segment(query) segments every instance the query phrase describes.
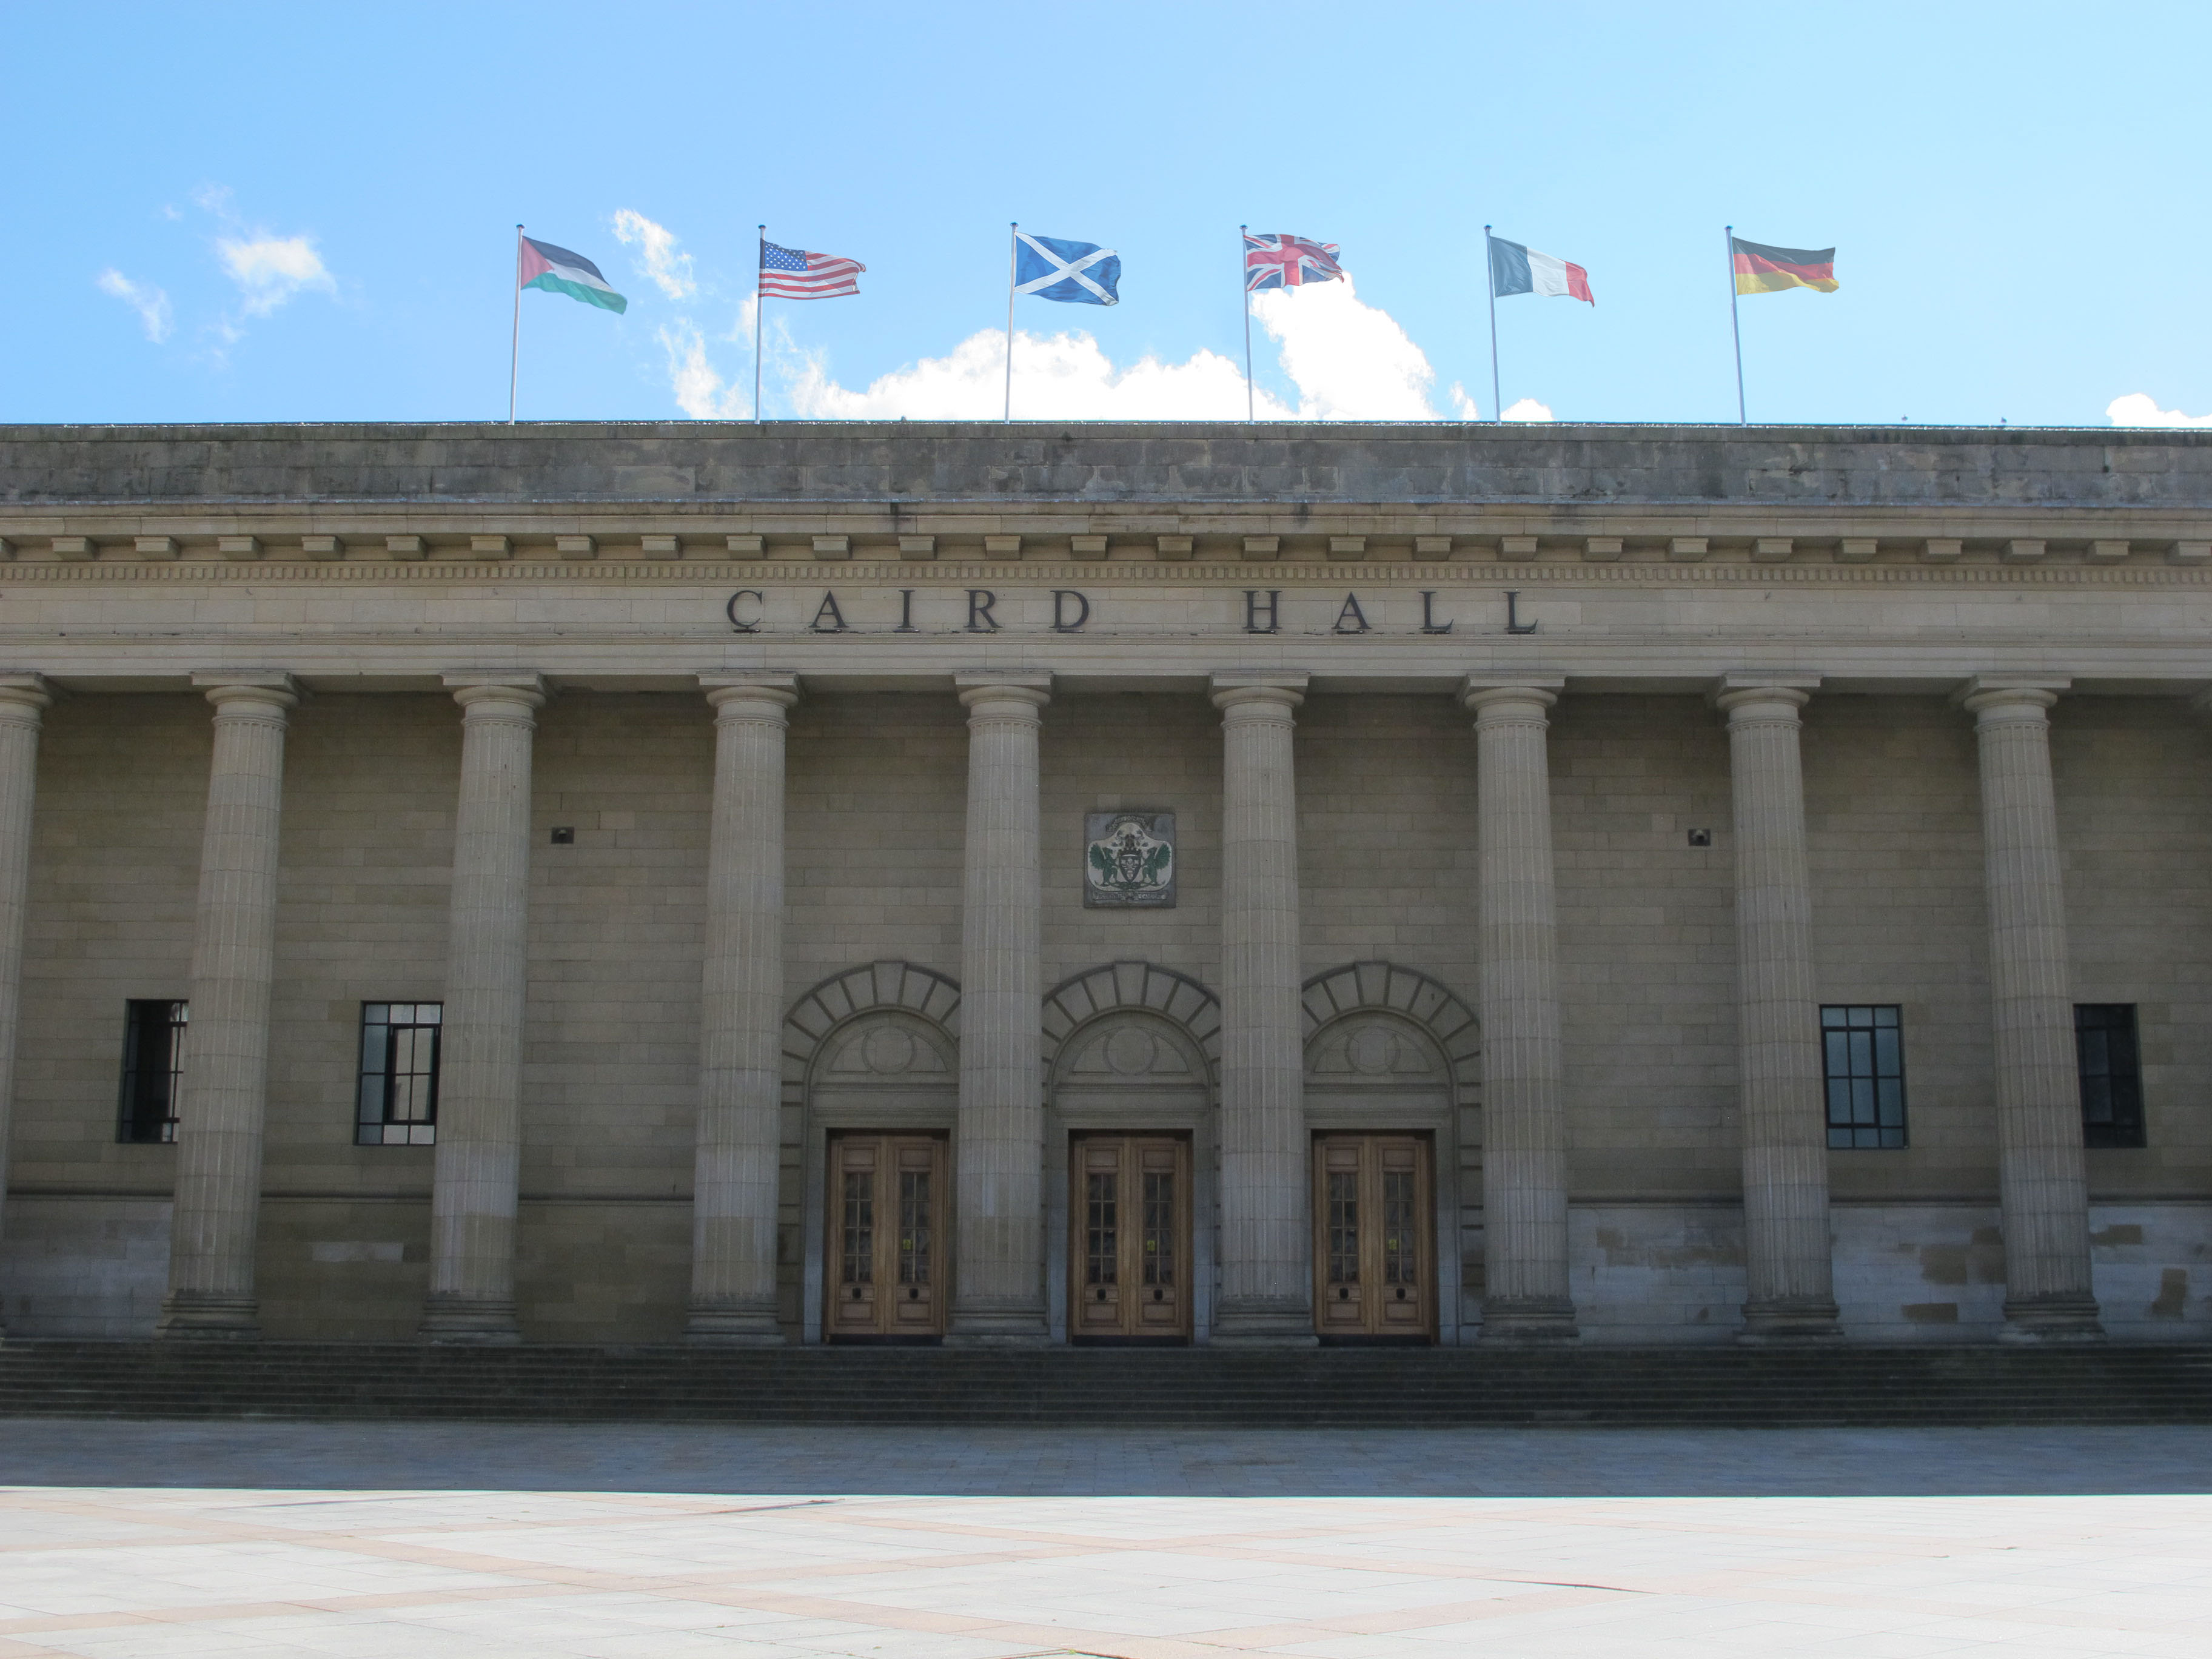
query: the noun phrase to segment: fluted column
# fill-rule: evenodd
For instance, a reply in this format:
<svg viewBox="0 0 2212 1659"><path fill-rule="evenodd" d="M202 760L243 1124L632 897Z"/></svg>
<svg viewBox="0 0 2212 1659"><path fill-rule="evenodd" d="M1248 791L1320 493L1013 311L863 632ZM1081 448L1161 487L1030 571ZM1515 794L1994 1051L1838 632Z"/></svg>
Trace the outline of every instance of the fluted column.
<svg viewBox="0 0 2212 1659"><path fill-rule="evenodd" d="M1728 717L1732 779L1738 998L1739 1108L1747 1286L1744 1335L1750 1340L1832 1338L1839 1334L1832 1285L1824 1079L1814 972L1799 715L1818 679L1729 676L1713 699Z"/></svg>
<svg viewBox="0 0 2212 1659"><path fill-rule="evenodd" d="M1569 1280L1565 1133L1553 858L1550 817L1547 714L1562 682L1502 684L1469 680L1462 690L1478 734L1479 981L1484 1049L1483 1179L1486 1286L1482 1338L1486 1340L1557 1340L1577 1336Z"/></svg>
<svg viewBox="0 0 2212 1659"><path fill-rule="evenodd" d="M53 698L45 678L32 672L0 673L0 1234L3 1232L16 1036L18 1029L38 747L43 713Z"/></svg>
<svg viewBox="0 0 2212 1659"><path fill-rule="evenodd" d="M1978 677L1959 699L1977 718L1987 902L2000 1186L2007 1281L2006 1339L2093 1338L2102 1334L2092 1285L2083 1139L2066 924L2046 712L2069 681Z"/></svg>
<svg viewBox="0 0 2212 1659"><path fill-rule="evenodd" d="M254 1273L273 980L284 747L288 713L298 699L289 676L275 672L195 673L216 713L178 1112L178 1148L168 1287L158 1328L165 1337L252 1338L259 1334Z"/></svg>
<svg viewBox="0 0 2212 1659"><path fill-rule="evenodd" d="M514 1293L515 1230L520 1151L520 1098L527 972L527 921L532 752L536 711L546 699L540 676L453 674L445 677L464 711L433 1198L431 1277L421 1332L433 1342L511 1343L519 1340Z"/></svg>
<svg viewBox="0 0 2212 1659"><path fill-rule="evenodd" d="M969 731L964 860L958 1120L955 1150L956 1246L948 1341L981 1344L1040 1344L1048 1334L1043 1284L1042 1189L1042 958L1038 814L1040 710L1048 702L1050 676L975 673L956 676Z"/></svg>
<svg viewBox="0 0 2212 1659"><path fill-rule="evenodd" d="M781 1050L786 715L798 697L795 677L763 675L701 679L715 716L716 750L708 875L694 1188L694 1241L688 1340L728 1346L772 1346L782 1343L776 1308L776 1246Z"/></svg>
<svg viewBox="0 0 2212 1659"><path fill-rule="evenodd" d="M1222 1254L1221 1289L1212 1338L1218 1343L1313 1345L1310 1150L1304 1121L1299 890L1293 733L1307 677L1218 675L1211 696L1224 716L1220 1102Z"/></svg>

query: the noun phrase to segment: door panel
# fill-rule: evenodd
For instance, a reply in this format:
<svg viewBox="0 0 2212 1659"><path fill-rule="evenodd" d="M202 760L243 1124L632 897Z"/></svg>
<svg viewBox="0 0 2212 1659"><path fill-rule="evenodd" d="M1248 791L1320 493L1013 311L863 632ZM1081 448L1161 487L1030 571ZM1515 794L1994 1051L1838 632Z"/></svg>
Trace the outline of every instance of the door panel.
<svg viewBox="0 0 2212 1659"><path fill-rule="evenodd" d="M1074 1341L1188 1340L1190 1331L1190 1166L1188 1142L1170 1137L1079 1136L1072 1142L1070 1212L1072 1231L1069 1336Z"/></svg>
<svg viewBox="0 0 2212 1659"><path fill-rule="evenodd" d="M1434 1340L1436 1302L1430 1141L1424 1136L1330 1134L1316 1137L1314 1153L1314 1196L1316 1331L1326 1340L1424 1342Z"/></svg>
<svg viewBox="0 0 2212 1659"><path fill-rule="evenodd" d="M949 1235L943 1212L946 1192L945 1140L930 1135L843 1133L831 1136L829 1146L829 1290L825 1334L831 1340L929 1340L942 1335L945 1294L943 1242Z"/></svg>

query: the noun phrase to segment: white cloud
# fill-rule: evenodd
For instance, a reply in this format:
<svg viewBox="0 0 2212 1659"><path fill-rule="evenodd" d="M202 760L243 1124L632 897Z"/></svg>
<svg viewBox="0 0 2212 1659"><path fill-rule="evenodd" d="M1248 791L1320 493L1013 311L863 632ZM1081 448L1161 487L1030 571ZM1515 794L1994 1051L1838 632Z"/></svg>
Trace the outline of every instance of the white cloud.
<svg viewBox="0 0 2212 1659"><path fill-rule="evenodd" d="M732 419L750 416L749 386L726 386L708 359L702 331L684 319L658 330L658 337L667 356L671 386L679 409L687 416L704 419Z"/></svg>
<svg viewBox="0 0 2212 1659"><path fill-rule="evenodd" d="M2191 416L2179 410L2161 409L2149 394L2136 392L2115 398L2105 411L2116 427L2178 428L2212 426L2212 414Z"/></svg>
<svg viewBox="0 0 2212 1659"><path fill-rule="evenodd" d="M336 284L307 235L281 239L261 232L246 240L224 236L216 240L216 250L226 270L244 295L246 314L263 317L272 313L303 289L313 287L335 294Z"/></svg>
<svg viewBox="0 0 2212 1659"><path fill-rule="evenodd" d="M172 331L173 317L170 301L165 291L154 284L135 283L112 267L100 272L95 282L101 291L130 305L138 314L149 341L160 344L167 339Z"/></svg>
<svg viewBox="0 0 2212 1659"><path fill-rule="evenodd" d="M668 229L630 209L623 209L613 216L614 234L623 245L643 249L638 268L672 300L684 300L695 295L697 288L690 254L675 252L677 239Z"/></svg>
<svg viewBox="0 0 2212 1659"><path fill-rule="evenodd" d="M1262 419L1436 419L1428 394L1435 373L1421 350L1387 313L1360 301L1349 280L1257 295L1254 311L1296 393L1294 404L1261 388L1252 402ZM1203 349L1179 362L1149 355L1118 366L1091 334L1078 327L1049 335L1016 330L1013 401L1016 419L1237 419L1247 413L1243 365L1233 356ZM811 418L999 419L1005 406L1005 332L989 328L968 337L945 356L921 359L855 390L830 377L818 356L802 356L798 371L781 375L795 410ZM672 352L672 383L692 370L691 358ZM1462 418L1472 418L1473 403L1454 386L1452 400Z"/></svg>
<svg viewBox="0 0 2212 1659"><path fill-rule="evenodd" d="M1339 282L1261 293L1253 300L1254 317L1279 344L1280 365L1298 391L1298 417L1314 419L1424 420L1437 418L1426 394L1435 374L1425 355L1389 313L1357 300L1354 280L1348 275Z"/></svg>
<svg viewBox="0 0 2212 1659"><path fill-rule="evenodd" d="M1466 393L1462 385L1455 383L1449 388L1449 396L1455 416L1462 421L1473 422L1481 418L1475 400Z"/></svg>
<svg viewBox="0 0 2212 1659"><path fill-rule="evenodd" d="M1524 397L1505 409L1501 419L1510 422L1549 422L1554 418L1552 409L1534 398Z"/></svg>

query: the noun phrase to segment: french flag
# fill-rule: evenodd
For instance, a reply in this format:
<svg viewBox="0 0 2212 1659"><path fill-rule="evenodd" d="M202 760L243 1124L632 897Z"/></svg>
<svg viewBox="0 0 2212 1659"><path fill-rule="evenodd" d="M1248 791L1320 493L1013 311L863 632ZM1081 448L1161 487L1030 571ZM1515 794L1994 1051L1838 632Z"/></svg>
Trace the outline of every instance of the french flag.
<svg viewBox="0 0 2212 1659"><path fill-rule="evenodd" d="M1584 267L1492 235L1489 240L1489 258L1494 296L1500 297L1525 294L1552 297L1568 297L1595 304Z"/></svg>

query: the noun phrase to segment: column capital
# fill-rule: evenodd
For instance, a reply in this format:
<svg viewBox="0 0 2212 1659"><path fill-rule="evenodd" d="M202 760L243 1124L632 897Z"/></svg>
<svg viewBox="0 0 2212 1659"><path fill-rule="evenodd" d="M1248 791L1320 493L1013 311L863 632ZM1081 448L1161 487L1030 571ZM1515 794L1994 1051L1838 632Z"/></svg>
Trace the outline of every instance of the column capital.
<svg viewBox="0 0 2212 1659"><path fill-rule="evenodd" d="M2033 710L2037 715L2054 706L2060 694L2071 690L2072 680L2066 677L2002 675L1976 675L1968 679L1951 695L1953 702L1980 716L1996 710L2011 710L2016 714Z"/></svg>
<svg viewBox="0 0 2212 1659"><path fill-rule="evenodd" d="M34 672L0 672L0 708L29 712L34 715L52 705L60 695L45 676Z"/></svg>
<svg viewBox="0 0 2212 1659"><path fill-rule="evenodd" d="M192 672L190 683L220 710L232 703L262 703L284 711L296 706L303 696L290 673L275 670L211 670Z"/></svg>
<svg viewBox="0 0 2212 1659"><path fill-rule="evenodd" d="M1566 685L1564 676L1522 676L1508 679L1470 676L1464 678L1457 695L1463 708L1479 716L1490 709L1524 704L1540 714L1553 706Z"/></svg>
<svg viewBox="0 0 2212 1659"><path fill-rule="evenodd" d="M1212 674L1210 683L1210 697L1214 706L1224 711L1239 705L1272 705L1287 711L1297 708L1304 702L1310 676L1302 672L1278 672L1231 671Z"/></svg>
<svg viewBox="0 0 2212 1659"><path fill-rule="evenodd" d="M955 673L954 683L960 702L972 712L980 712L984 705L997 702L1010 702L1026 705L1033 712L1049 702L1053 680L1050 672L1034 670L971 670Z"/></svg>
<svg viewBox="0 0 2212 1659"><path fill-rule="evenodd" d="M1707 702L1717 709L1733 715L1737 709L1765 703L1785 703L1793 709L1802 708L1822 682L1820 675L1759 672L1727 672L1719 677L1707 693Z"/></svg>
<svg viewBox="0 0 2212 1659"><path fill-rule="evenodd" d="M543 706L550 696L544 675L538 673L493 671L451 671L441 675L442 681L465 710L479 704L503 702L518 703L533 712Z"/></svg>
<svg viewBox="0 0 2212 1659"><path fill-rule="evenodd" d="M702 674L696 678L710 707L720 711L734 705L769 705L781 712L795 706L800 696L799 678L787 672L724 675Z"/></svg>

